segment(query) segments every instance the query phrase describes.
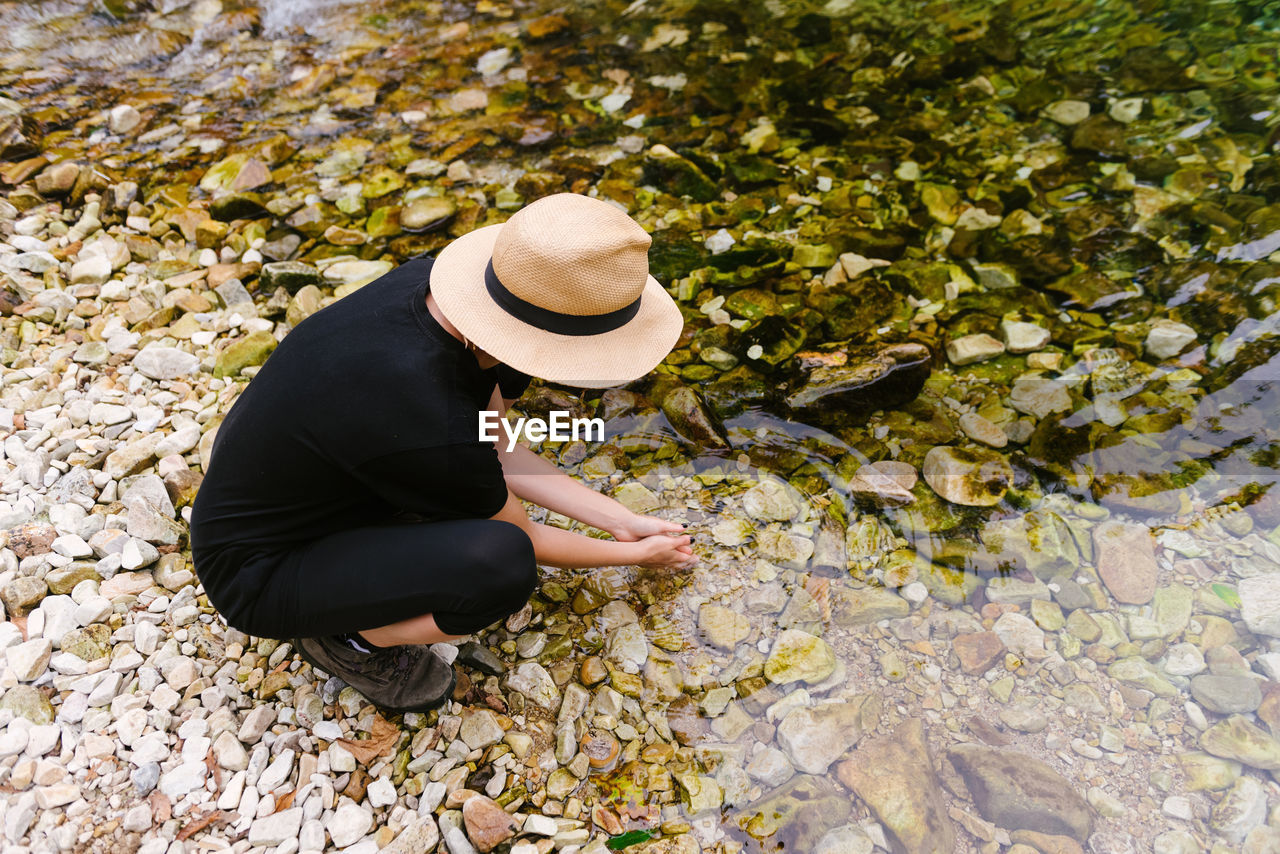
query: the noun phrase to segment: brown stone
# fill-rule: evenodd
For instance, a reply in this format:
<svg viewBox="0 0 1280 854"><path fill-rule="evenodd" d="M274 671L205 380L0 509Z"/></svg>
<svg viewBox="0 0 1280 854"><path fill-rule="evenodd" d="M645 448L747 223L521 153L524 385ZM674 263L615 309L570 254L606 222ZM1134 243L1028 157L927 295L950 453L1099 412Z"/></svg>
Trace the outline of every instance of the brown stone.
<svg viewBox="0 0 1280 854"><path fill-rule="evenodd" d="M1001 658L1006 650L1004 644L994 632L984 631L957 635L953 640L953 649L960 660L962 670L968 675L981 675L995 665Z"/></svg>
<svg viewBox="0 0 1280 854"><path fill-rule="evenodd" d="M99 595L109 599L123 595L135 595L153 586L154 581L151 573L146 571L139 571L135 572L121 572L102 582L99 588Z"/></svg>
<svg viewBox="0 0 1280 854"><path fill-rule="evenodd" d="M1147 526L1110 521L1098 525L1093 532L1097 569L1102 581L1118 602L1129 604L1145 604L1154 597L1157 569L1153 539Z"/></svg>
<svg viewBox="0 0 1280 854"><path fill-rule="evenodd" d="M180 469L171 473L164 478L164 484L168 495L175 508L179 508L193 504L204 476L200 473L190 469Z"/></svg>
<svg viewBox="0 0 1280 854"><path fill-rule="evenodd" d="M1263 699L1256 713L1258 717L1270 730L1273 737L1280 739L1280 684L1268 681L1263 687Z"/></svg>
<svg viewBox="0 0 1280 854"><path fill-rule="evenodd" d="M948 759L963 779L982 818L1008 830L1030 830L1053 835L1066 835L1078 840L1088 839L1094 817L1089 806L1069 782L1044 762L1023 752L985 747L971 743L953 746L947 753Z"/></svg>
<svg viewBox="0 0 1280 854"><path fill-rule="evenodd" d="M909 719L890 734L862 743L851 759L841 762L837 767L838 779L870 806L884 827L892 849L897 854L950 854L955 848L955 834L934 770L920 719Z"/></svg>
<svg viewBox="0 0 1280 854"><path fill-rule="evenodd" d="M359 803L364 799L369 782L371 782L369 775L363 768L357 767L350 777L346 786L341 790L341 794L351 798L354 802Z"/></svg>
<svg viewBox="0 0 1280 854"><path fill-rule="evenodd" d="M593 687L608 678L608 672L601 658L597 656L590 656L582 660L579 673L582 683L589 687Z"/></svg>
<svg viewBox="0 0 1280 854"><path fill-rule="evenodd" d="M8 545L18 558L22 559L30 556L48 553L51 549L51 544L57 536L56 530L52 525L35 523L28 523L8 531Z"/></svg>
<svg viewBox="0 0 1280 854"><path fill-rule="evenodd" d="M482 795L477 795L468 799L462 806L463 817L467 834L470 840L481 854L487 854L503 842L513 837L516 831L516 821L491 799Z"/></svg>
<svg viewBox="0 0 1280 854"><path fill-rule="evenodd" d="M234 192L251 190L269 183L272 179L268 167L259 160L250 158L241 168L230 188Z"/></svg>

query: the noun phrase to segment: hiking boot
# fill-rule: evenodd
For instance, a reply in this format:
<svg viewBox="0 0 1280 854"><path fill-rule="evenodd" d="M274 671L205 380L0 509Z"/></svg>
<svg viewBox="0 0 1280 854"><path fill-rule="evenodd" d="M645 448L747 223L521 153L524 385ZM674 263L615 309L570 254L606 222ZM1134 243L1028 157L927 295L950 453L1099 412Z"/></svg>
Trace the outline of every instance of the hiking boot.
<svg viewBox="0 0 1280 854"><path fill-rule="evenodd" d="M453 668L424 645L402 645L361 652L344 639L330 636L317 638L297 638L291 642L303 659L314 667L341 679L379 707L393 712L424 711L438 707L450 698L456 679Z"/></svg>

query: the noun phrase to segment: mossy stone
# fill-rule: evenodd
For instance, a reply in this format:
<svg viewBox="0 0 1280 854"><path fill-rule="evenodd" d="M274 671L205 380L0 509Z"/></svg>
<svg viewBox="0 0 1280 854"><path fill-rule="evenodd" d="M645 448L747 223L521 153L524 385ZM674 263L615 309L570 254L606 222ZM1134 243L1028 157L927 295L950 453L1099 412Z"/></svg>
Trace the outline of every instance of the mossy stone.
<svg viewBox="0 0 1280 854"><path fill-rule="evenodd" d="M218 354L213 376L220 378L236 376L246 367L263 364L276 347L278 342L268 331L256 331L236 341Z"/></svg>

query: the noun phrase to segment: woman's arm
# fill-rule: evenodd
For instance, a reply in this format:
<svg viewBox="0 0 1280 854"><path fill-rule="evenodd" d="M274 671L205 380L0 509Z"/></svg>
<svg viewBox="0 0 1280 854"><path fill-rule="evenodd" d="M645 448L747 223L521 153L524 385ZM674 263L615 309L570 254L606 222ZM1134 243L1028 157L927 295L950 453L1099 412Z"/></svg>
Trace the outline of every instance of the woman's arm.
<svg viewBox="0 0 1280 854"><path fill-rule="evenodd" d="M529 536L538 562L566 568L637 565L667 568L685 568L693 565L697 559L693 556L688 536L675 537L659 533L633 542L601 540L532 521L514 493L509 490L507 502L493 519L517 525Z"/></svg>
<svg viewBox="0 0 1280 854"><path fill-rule="evenodd" d="M509 452L501 442L498 451L508 488L518 497L609 533L620 541L633 542L655 534L676 533L684 530L679 524L634 513L615 500L592 489L564 473L553 464L524 445L518 444ZM502 399L496 389L489 405L505 415L512 402Z"/></svg>

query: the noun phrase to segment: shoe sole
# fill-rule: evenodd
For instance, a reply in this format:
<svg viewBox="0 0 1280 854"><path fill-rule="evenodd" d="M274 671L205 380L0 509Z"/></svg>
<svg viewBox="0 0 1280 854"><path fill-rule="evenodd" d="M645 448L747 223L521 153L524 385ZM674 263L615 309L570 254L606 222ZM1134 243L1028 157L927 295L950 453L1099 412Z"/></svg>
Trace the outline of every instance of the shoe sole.
<svg viewBox="0 0 1280 854"><path fill-rule="evenodd" d="M426 712L440 707L450 700L457 683L457 678L455 669L450 664L450 681L448 687L441 697L427 704L409 707L399 707L382 703L367 697L370 703L385 711L397 713L416 712ZM341 675L334 672L307 654L299 639L294 638L291 642L293 649L303 661L311 665L314 670L318 670L341 679Z"/></svg>

